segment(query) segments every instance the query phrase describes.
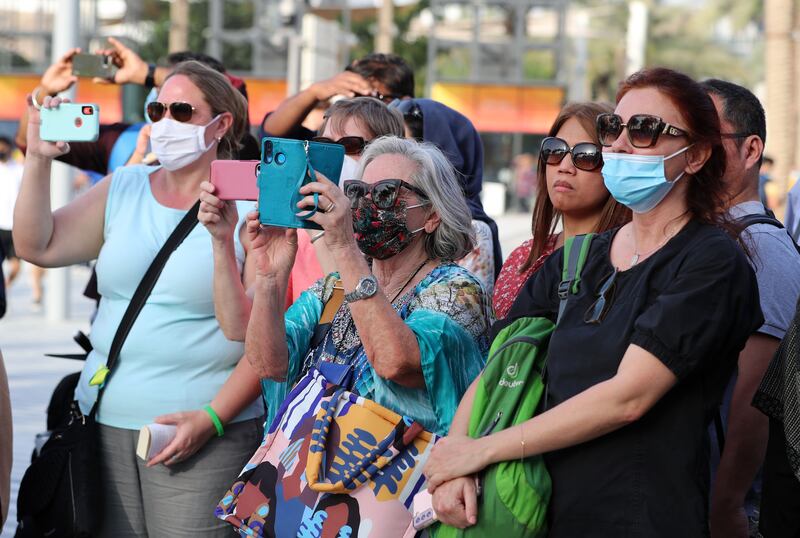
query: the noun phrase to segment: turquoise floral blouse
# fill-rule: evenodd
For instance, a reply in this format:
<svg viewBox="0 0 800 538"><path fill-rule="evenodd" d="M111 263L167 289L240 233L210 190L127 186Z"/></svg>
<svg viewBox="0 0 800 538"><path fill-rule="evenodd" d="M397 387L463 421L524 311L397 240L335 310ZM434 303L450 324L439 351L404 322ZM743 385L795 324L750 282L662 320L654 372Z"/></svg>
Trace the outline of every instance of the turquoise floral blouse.
<svg viewBox="0 0 800 538"><path fill-rule="evenodd" d="M426 386L422 388L405 387L376 375L366 356L346 301L336 314L324 339L315 349L309 349L312 336L322 313L326 279L319 280L299 297L285 314L285 327L289 356L287 381L262 380L262 388L267 406L267 427L271 424L279 407L289 390L310 368L323 360L352 365L354 380L352 390L396 412L419 422L428 430L441 435L447 434L455 411L465 391L484 366L489 346L488 332L492 322L490 299L479 280L465 269L452 263L445 263L438 266L410 291L395 300L393 307L415 335L420 349L421 366Z"/></svg>

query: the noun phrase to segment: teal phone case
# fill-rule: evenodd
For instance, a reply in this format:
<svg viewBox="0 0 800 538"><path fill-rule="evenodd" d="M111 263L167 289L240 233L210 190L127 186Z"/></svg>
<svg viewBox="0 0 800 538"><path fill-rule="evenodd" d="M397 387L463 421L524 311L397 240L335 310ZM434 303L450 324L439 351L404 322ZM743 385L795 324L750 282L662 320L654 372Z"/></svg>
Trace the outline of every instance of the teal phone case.
<svg viewBox="0 0 800 538"><path fill-rule="evenodd" d="M296 215L299 210L296 204L303 198L298 191L305 184L316 180L315 169L332 181L338 182L344 157L344 147L338 144L321 143L270 137L265 137L262 141L262 151L260 167L258 175L258 201L260 222L265 225L293 228L322 229L319 225L308 220L320 208L316 207L301 216Z"/></svg>
<svg viewBox="0 0 800 538"><path fill-rule="evenodd" d="M57 108L40 108L41 119L40 136L42 140L54 142L60 141L73 142L93 142L97 140L99 135L99 106L95 104L67 103L61 103Z"/></svg>

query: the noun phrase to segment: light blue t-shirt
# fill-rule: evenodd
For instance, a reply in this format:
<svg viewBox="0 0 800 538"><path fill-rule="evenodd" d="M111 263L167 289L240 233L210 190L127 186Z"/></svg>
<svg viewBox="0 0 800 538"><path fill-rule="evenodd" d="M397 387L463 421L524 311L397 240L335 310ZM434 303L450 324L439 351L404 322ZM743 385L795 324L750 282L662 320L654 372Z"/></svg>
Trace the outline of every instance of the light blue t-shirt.
<svg viewBox="0 0 800 538"><path fill-rule="evenodd" d="M750 251L750 258L758 283L760 303L764 318L764 325L756 331L781 340L793 318L800 291L800 256L792 243L792 239L785 229L778 228L769 224L754 224L741 233L741 237ZM732 218L740 218L749 214L765 214L765 207L759 201L746 201L730 208L729 213Z"/></svg>
<svg viewBox="0 0 800 538"><path fill-rule="evenodd" d="M170 257L125 342L118 361L106 387L97 417L100 423L118 428L139 429L161 414L198 409L211 402L244 353L243 343L226 340L216 319L212 294L213 264L211 238L204 226L198 224ZM89 354L76 391L83 412L87 414L95 400L97 389L87 384L100 365L105 364L115 332L139 282L157 253L184 215L186 211L166 207L157 202L151 191L149 174L157 168L137 165L117 169L112 177L106 204L103 244L96 265L98 290L102 297L90 335L94 350ZM240 221L235 234L235 252L240 271L244 260L244 251L238 237L239 228L252 203L238 203ZM255 418L263 414L262 399L257 399L233 421Z"/></svg>

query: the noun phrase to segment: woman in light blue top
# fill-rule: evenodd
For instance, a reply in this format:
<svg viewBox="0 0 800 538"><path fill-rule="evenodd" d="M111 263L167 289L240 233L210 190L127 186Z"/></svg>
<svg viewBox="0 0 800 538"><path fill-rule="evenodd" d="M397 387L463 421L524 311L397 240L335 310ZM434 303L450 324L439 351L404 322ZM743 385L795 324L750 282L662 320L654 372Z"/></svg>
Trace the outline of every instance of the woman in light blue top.
<svg viewBox="0 0 800 538"><path fill-rule="evenodd" d="M260 421L263 413L258 380L247 361L242 361L243 344L225 339L215 316L212 282L217 265L231 262L212 255L212 242L223 233L233 233L237 281L221 283L240 291L227 307L232 311L250 308L244 290L255 277L254 261L246 255L250 248L239 219L234 215L232 223L218 225L214 236L205 227L197 226L172 254L126 340L113 373L108 380L97 414L104 503L97 511L104 516L101 536L226 536L228 531L209 514L220 492L226 490L230 476L242 467L260 440ZM90 412L98 390L88 382L105 364L113 336L137 286L157 252L199 195L199 184L207 179L211 160L232 157L246 127L246 102L222 75L195 61L178 65L160 89L158 100L147 107L153 122L151 144L162 166L124 166L68 205L53 213L48 196L51 160L69 150L69 144L42 141L39 136L40 113L29 98L28 152L22 185L15 212L15 242L21 257L43 267L63 266L97 258L98 287L102 297L90 336L94 348L87 360L75 395L84 413ZM178 426L175 439L147 462L135 458L138 429L154 421ZM55 109L62 100L47 98L42 106Z"/></svg>
<svg viewBox="0 0 800 538"><path fill-rule="evenodd" d="M312 344L312 337L335 278L323 279L303 294L284 315L283 307L287 281L297 248L296 231L260 227L255 212L248 215L248 232L256 266L255 293L246 339L246 355L263 379L269 427L289 388L312 367L333 363L350 365L353 375L349 389L417 422L434 432L445 435L461 396L482 368L488 348L487 332L491 319L489 300L478 278L452 262L471 250L474 238L468 208L449 161L433 146L389 136L371 143L361 159L358 180L345 181L342 190L324 177L301 188L301 208L313 205L313 192L319 193L319 207L324 210L310 218L325 230L323 238L338 270L346 297L321 341Z"/></svg>

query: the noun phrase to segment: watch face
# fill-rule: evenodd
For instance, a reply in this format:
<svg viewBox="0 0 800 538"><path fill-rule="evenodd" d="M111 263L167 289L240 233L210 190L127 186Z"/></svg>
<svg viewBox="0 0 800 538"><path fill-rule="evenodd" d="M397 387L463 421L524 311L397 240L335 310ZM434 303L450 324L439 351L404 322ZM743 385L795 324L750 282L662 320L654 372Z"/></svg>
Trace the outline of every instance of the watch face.
<svg viewBox="0 0 800 538"><path fill-rule="evenodd" d="M378 287L376 279L373 277L363 279L359 284L360 292L365 295L369 297L373 295L377 292Z"/></svg>

